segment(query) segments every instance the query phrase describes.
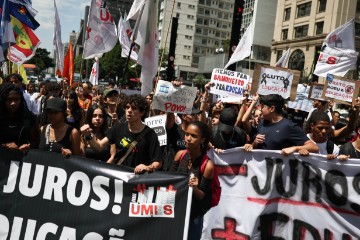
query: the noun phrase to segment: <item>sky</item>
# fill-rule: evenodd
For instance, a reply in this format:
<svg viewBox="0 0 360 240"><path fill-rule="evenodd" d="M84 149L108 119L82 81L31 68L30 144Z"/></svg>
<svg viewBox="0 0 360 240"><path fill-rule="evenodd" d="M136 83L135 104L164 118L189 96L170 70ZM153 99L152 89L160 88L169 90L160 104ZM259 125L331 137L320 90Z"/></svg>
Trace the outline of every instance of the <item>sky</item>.
<svg viewBox="0 0 360 240"><path fill-rule="evenodd" d="M56 0L57 7L61 25L62 41L64 43L69 42L69 35L74 29L76 33L80 30L80 20L84 18L85 6L91 4L91 0ZM50 52L52 52L53 46L54 20L54 0L32 0L32 7L38 11L38 14L34 17L40 24L39 28L35 30L35 33L41 41L40 48L46 48Z"/></svg>

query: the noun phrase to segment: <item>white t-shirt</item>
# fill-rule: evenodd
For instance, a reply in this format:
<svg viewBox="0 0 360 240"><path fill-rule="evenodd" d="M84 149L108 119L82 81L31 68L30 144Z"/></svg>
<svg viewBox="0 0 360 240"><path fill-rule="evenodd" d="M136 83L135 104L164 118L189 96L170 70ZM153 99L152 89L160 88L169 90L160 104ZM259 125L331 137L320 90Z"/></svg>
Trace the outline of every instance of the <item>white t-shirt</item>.
<svg viewBox="0 0 360 240"><path fill-rule="evenodd" d="M327 150L327 141L323 143L316 143L312 138L312 134L310 133L306 135L308 136L308 138L315 143L318 147L319 148L319 152L317 153L324 155L328 155ZM339 148L335 143L332 155L333 154L337 156L338 156L340 148L339 150Z"/></svg>

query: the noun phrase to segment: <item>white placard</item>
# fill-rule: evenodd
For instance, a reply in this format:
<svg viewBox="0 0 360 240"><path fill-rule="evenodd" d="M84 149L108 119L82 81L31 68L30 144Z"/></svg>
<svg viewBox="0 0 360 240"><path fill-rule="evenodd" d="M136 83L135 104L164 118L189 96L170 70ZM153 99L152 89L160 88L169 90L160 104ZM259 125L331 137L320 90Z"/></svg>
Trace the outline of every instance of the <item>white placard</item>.
<svg viewBox="0 0 360 240"><path fill-rule="evenodd" d="M167 144L167 134L165 125L166 121L166 114L163 115L160 115L152 117L146 118L145 120L145 124L154 130L158 137L158 139L161 147Z"/></svg>
<svg viewBox="0 0 360 240"><path fill-rule="evenodd" d="M224 97L231 96L238 96L242 97L244 93L245 90L247 90L247 85L249 80L249 76L245 74L238 72L223 69L215 68L213 70L211 78L212 86L210 89L210 93L216 94Z"/></svg>
<svg viewBox="0 0 360 240"><path fill-rule="evenodd" d="M294 74L290 72L273 69L269 68L261 67L259 83L258 88L258 94L261 95L279 94L280 95L285 99L289 98L291 93L291 89L294 76Z"/></svg>
<svg viewBox="0 0 360 240"><path fill-rule="evenodd" d="M355 94L356 85L355 83L342 80L338 79L335 76L330 82L328 79L328 84L326 89L325 90L325 97L333 98L338 100L352 103L354 92Z"/></svg>
<svg viewBox="0 0 360 240"><path fill-rule="evenodd" d="M163 80L159 80L157 85L152 104L154 109L158 109L162 111L169 112L185 114L190 114L192 110L194 100L195 100L197 89L196 87L190 87L182 85L178 87L176 87L171 83Z"/></svg>
<svg viewBox="0 0 360 240"><path fill-rule="evenodd" d="M312 101L308 99L309 92L310 90L310 86L299 84L297 88L297 91L295 101L288 101L288 107L294 109L298 109L302 111L311 112L309 111L313 108Z"/></svg>

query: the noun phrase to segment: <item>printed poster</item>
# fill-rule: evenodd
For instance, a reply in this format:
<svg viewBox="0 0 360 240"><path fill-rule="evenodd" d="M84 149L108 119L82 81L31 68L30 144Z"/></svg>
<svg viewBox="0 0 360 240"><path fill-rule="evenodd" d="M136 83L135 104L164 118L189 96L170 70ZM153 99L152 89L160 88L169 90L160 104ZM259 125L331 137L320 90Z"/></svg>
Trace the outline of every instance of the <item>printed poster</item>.
<svg viewBox="0 0 360 240"><path fill-rule="evenodd" d="M355 101L355 100L358 96L360 84L360 82L328 74L326 78L324 89L322 97L324 98L331 99L337 102L350 105L356 102Z"/></svg>
<svg viewBox="0 0 360 240"><path fill-rule="evenodd" d="M158 137L158 139L161 147L162 146L167 145L167 137L165 124L166 122L166 114L162 114L164 115L159 115L151 117L145 119L145 124L154 130Z"/></svg>
<svg viewBox="0 0 360 240"><path fill-rule="evenodd" d="M247 89L248 84L250 77L247 75L242 73L219 68L215 68L212 73L211 80L212 85L210 89L210 93L219 95L223 97L223 98L228 97L243 97L244 93Z"/></svg>

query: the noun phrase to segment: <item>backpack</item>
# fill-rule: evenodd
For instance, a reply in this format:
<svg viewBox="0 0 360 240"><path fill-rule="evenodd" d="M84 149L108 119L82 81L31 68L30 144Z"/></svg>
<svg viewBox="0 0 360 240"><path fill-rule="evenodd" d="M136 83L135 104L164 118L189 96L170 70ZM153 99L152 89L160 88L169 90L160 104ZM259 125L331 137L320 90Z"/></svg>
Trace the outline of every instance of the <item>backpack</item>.
<svg viewBox="0 0 360 240"><path fill-rule="evenodd" d="M221 188L217 173L215 168L214 167L213 178L210 185L211 189L211 201L210 208L217 206L220 200L221 194ZM206 165L208 161L209 160L207 155L205 154L201 161L200 172L202 174L204 173ZM180 162L182 161L185 155L188 151L186 150L184 150L180 157Z"/></svg>

